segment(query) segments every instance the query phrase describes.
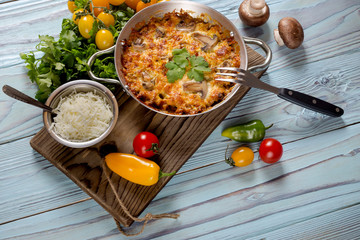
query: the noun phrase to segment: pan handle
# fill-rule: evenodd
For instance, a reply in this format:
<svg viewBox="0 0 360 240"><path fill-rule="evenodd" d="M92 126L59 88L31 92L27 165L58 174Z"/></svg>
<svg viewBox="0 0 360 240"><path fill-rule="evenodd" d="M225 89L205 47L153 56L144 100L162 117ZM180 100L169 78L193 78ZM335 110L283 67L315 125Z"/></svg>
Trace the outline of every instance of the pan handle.
<svg viewBox="0 0 360 240"><path fill-rule="evenodd" d="M89 65L89 70L87 71L90 78L95 81L103 83L109 83L114 84L121 85L120 81L115 79L105 78L100 78L96 76L95 75L91 70L91 68L96 58L101 55L110 53L114 52L115 48L115 45L107 49L94 53L89 59L87 63L88 67Z"/></svg>
<svg viewBox="0 0 360 240"><path fill-rule="evenodd" d="M248 70L249 71L252 73L264 70L269 66L272 59L272 52L270 48L264 41L260 39L247 37L243 37L244 42L247 44L254 44L260 46L265 53L266 55L264 63L257 65L249 67Z"/></svg>

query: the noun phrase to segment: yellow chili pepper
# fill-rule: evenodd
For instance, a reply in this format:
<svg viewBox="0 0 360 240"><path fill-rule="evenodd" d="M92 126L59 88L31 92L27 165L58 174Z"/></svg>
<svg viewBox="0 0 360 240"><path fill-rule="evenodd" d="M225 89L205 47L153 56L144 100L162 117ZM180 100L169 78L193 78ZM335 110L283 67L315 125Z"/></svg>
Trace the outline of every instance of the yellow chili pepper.
<svg viewBox="0 0 360 240"><path fill-rule="evenodd" d="M149 186L157 183L160 178L167 176L172 176L177 172L167 173L163 173L160 168L156 163L152 161L132 154L120 153L111 153L105 156L105 161L110 170L111 170L123 178L134 183L146 186Z"/></svg>

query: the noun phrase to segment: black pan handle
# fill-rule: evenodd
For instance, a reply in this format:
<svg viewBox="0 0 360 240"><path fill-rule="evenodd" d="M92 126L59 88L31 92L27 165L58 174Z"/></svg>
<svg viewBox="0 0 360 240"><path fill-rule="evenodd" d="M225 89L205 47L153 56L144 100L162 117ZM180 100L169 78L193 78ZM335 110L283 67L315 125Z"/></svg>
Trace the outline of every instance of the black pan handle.
<svg viewBox="0 0 360 240"><path fill-rule="evenodd" d="M292 90L285 88L280 88L280 92L277 96L283 99L311 110L334 117L339 117L343 115L344 111L343 109L330 103L314 97Z"/></svg>

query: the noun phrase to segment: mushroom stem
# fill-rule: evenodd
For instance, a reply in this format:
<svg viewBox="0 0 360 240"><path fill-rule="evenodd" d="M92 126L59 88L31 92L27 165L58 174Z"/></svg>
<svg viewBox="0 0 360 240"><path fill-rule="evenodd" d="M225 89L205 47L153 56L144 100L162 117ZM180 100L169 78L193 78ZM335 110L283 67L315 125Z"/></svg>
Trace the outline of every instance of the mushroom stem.
<svg viewBox="0 0 360 240"><path fill-rule="evenodd" d="M249 14L255 17L264 15L266 11L266 7L265 2L264 0L250 0L250 5L249 3L248 8Z"/></svg>
<svg viewBox="0 0 360 240"><path fill-rule="evenodd" d="M284 44L284 42L281 37L277 28L276 30L275 28L274 32L274 36L275 40L279 46L283 46Z"/></svg>

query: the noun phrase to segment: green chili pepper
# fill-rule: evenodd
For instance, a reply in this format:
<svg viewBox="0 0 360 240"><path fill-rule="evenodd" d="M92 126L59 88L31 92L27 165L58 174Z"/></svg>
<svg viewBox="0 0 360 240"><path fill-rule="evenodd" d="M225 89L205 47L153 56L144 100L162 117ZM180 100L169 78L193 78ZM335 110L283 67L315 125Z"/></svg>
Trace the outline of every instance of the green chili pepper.
<svg viewBox="0 0 360 240"><path fill-rule="evenodd" d="M259 141L263 139L265 135L265 131L274 125L272 123L269 127L265 127L261 120L253 120L246 123L239 125L234 126L227 128L223 131L221 135L225 137L229 138L235 141L242 142L255 142Z"/></svg>

